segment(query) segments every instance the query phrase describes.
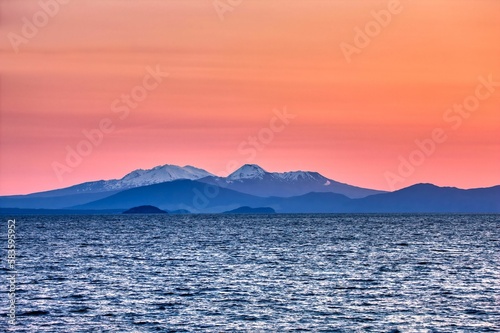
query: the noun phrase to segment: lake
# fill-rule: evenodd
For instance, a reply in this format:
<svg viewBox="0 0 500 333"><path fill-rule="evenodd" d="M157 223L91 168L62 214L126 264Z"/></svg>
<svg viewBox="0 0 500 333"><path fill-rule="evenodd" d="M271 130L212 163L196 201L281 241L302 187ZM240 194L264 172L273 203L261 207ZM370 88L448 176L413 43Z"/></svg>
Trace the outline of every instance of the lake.
<svg viewBox="0 0 500 333"><path fill-rule="evenodd" d="M180 215L174 216L152 215L104 215L97 216L2 216L2 294L0 331L35 332L399 332L500 332L500 215ZM13 274L7 267L7 219L16 219L16 325L8 325L8 277Z"/></svg>

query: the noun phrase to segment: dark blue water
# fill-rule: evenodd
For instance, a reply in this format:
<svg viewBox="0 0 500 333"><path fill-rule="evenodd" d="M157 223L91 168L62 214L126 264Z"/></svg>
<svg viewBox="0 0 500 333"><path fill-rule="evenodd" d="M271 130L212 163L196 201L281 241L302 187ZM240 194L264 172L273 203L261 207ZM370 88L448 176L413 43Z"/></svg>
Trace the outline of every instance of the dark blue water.
<svg viewBox="0 0 500 333"><path fill-rule="evenodd" d="M39 332L399 332L500 332L500 215L474 215L357 215L206 216L16 216L17 245L16 326L8 325L7 277L9 270L2 269L2 290L0 331ZM2 267L6 267L7 217L2 217Z"/></svg>

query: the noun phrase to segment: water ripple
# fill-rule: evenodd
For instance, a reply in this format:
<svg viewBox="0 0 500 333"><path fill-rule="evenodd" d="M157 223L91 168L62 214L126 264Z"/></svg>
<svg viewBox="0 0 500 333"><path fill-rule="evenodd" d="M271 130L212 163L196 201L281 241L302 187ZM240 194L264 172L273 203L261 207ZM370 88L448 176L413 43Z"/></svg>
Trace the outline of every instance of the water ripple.
<svg viewBox="0 0 500 333"><path fill-rule="evenodd" d="M499 332L500 258L500 216L494 215L322 215L200 216L20 216L16 218L17 248L17 332L307 332ZM8 331L6 306L0 310L0 331ZM7 231L3 225L0 241L6 244ZM0 268L2 279L10 272Z"/></svg>

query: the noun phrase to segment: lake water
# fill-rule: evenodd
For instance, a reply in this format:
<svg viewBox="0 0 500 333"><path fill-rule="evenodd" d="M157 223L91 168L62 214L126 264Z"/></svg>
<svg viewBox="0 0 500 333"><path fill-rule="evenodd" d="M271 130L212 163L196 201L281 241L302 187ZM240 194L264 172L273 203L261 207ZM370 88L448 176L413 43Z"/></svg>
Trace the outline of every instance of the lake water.
<svg viewBox="0 0 500 333"><path fill-rule="evenodd" d="M227 216L219 215L183 216L117 216L2 216L2 253L0 331L33 332L371 332L500 332L500 215L319 215ZM6 267L7 218L15 218L17 239L16 326L7 324L9 271Z"/></svg>

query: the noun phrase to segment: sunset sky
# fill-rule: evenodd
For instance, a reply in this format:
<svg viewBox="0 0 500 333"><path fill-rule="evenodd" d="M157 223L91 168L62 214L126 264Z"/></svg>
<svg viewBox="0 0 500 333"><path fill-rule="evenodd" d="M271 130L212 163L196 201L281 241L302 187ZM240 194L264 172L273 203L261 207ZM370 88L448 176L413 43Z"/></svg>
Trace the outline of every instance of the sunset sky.
<svg viewBox="0 0 500 333"><path fill-rule="evenodd" d="M91 180L118 178L137 168L150 168L160 164L193 165L222 176L233 170L229 164L255 163L270 171L311 170L338 181L364 187L388 190L423 182L466 188L500 185L500 0L401 0L399 5L393 1L341 0L243 0L232 8L226 0L60 0L6 0L0 2L0 194L21 194L63 187ZM98 128L104 122L109 129L77 166L67 166L67 148L74 149L86 138L83 132ZM416 158L417 141L431 140L434 129L443 129L447 138L435 144L435 149L407 174L399 175L400 159ZM134 108L126 106L120 99L134 91L148 93ZM276 130L275 112L284 110L295 117ZM473 112L453 113L453 106L478 101ZM370 28L367 45L360 44L359 32ZM156 69L169 74L156 80L148 72ZM388 172L402 178L391 185L387 178ZM258 137L259 149L251 148L249 137ZM65 165L70 171L57 174L55 166ZM41 4L45 4L52 15L44 14ZM487 86L481 84L489 79L495 82ZM149 90L142 89L145 79Z"/></svg>

